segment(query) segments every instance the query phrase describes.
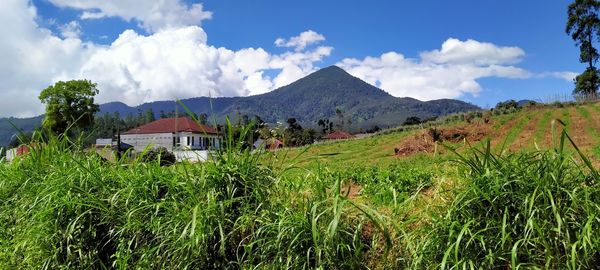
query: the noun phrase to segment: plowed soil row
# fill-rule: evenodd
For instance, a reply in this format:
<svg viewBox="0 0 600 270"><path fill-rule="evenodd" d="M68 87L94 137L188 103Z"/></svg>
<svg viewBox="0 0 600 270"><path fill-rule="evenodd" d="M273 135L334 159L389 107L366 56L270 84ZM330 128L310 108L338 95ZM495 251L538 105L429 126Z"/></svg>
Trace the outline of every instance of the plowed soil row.
<svg viewBox="0 0 600 270"><path fill-rule="evenodd" d="M505 149L509 151L529 150L534 149L536 144L541 150L553 147L552 136L552 129L555 129L555 133L558 137L564 128L559 121L565 124L570 136L587 155L594 153L594 149L598 148L596 156L600 159L600 138L597 138L600 133L600 106L596 107L573 107L531 110L522 112L514 116L505 118L502 122L498 121L493 121L487 124L479 123L459 125L452 128L439 128L437 132L442 142L451 143L467 142L472 145L480 145L484 138L490 138L492 147L496 152ZM396 145L396 156L408 156L419 153L434 153L435 145L430 130L423 130L405 138Z"/></svg>

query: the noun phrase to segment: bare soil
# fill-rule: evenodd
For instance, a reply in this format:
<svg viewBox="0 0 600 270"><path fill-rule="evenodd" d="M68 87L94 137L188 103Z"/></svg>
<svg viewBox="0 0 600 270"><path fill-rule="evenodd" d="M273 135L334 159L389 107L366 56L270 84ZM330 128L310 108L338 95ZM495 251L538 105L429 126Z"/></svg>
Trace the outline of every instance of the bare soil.
<svg viewBox="0 0 600 270"><path fill-rule="evenodd" d="M516 151L529 148L534 146L534 139L538 124L540 120L543 115L543 111L538 111L536 112L530 112L535 114L533 118L529 122L524 125L522 130L517 136L514 141L509 147L509 151Z"/></svg>
<svg viewBox="0 0 600 270"><path fill-rule="evenodd" d="M442 142L457 143L462 142L475 143L481 141L491 133L491 125L489 124L476 123L476 124L458 126L458 127L430 129L422 131L403 140L395 149L395 156L407 156L419 153L433 153L435 150L436 142ZM439 147L438 150L442 150Z"/></svg>

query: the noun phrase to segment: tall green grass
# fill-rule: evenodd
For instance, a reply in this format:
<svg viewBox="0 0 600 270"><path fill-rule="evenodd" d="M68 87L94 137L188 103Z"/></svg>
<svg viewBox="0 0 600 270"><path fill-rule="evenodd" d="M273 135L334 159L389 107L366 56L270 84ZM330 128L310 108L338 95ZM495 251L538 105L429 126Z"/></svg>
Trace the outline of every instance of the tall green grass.
<svg viewBox="0 0 600 270"><path fill-rule="evenodd" d="M32 152L8 164L0 163L0 269L361 269L502 269L511 268L588 269L597 267L600 262L600 190L598 173L564 130L552 150L495 154L488 143L483 147L455 153L451 164L431 168L457 170L458 174L439 171L405 162L399 162L384 168L358 166L334 168L323 166L288 174L269 162L264 151L251 151L242 147L248 128L243 128L240 138L226 137L228 147L203 164L184 163L162 168L159 160L150 162L120 160L111 164L65 137L54 137L32 144ZM360 188L358 196L351 195L348 187L354 185ZM455 177L439 185L442 174ZM566 151L568 143L576 150Z"/></svg>
<svg viewBox="0 0 600 270"><path fill-rule="evenodd" d="M335 268L342 269L367 267L370 250L384 251L390 244L390 237L378 214L366 206L350 201L341 189L344 180L332 176L308 174L302 179L287 179L272 170L272 166L261 162L261 152L253 152L237 147L228 147L204 164L183 164L161 168L159 160L146 163L139 159L127 164L123 159L112 165L93 153L88 153L66 138L60 137L36 144L31 153L9 164L0 164L0 269L211 269L234 268ZM228 136L228 145L241 145L242 140ZM291 184L310 180L309 187ZM367 227L371 235L363 234Z"/></svg>
<svg viewBox="0 0 600 270"><path fill-rule="evenodd" d="M573 144L580 155L579 160L569 156L565 150L566 143L572 141L564 131L555 150L503 155L493 154L488 143L487 147L465 156L457 153L456 163L462 168L465 178L463 185L451 192L452 202L433 216L431 223L407 236L408 241L414 242L410 251L411 260L408 266L416 268L467 269L503 269L532 268L567 269L589 269L597 267L600 257L600 211L600 188L598 184L598 174L589 161Z"/></svg>

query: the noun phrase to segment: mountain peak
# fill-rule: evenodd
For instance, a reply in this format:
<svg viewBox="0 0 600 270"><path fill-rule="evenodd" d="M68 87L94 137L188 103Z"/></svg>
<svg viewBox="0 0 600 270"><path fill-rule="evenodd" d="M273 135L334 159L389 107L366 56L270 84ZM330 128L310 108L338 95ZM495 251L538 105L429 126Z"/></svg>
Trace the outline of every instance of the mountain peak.
<svg viewBox="0 0 600 270"><path fill-rule="evenodd" d="M343 69L337 66L333 65L328 67L320 69L312 74L310 75L329 76L352 76L348 73Z"/></svg>

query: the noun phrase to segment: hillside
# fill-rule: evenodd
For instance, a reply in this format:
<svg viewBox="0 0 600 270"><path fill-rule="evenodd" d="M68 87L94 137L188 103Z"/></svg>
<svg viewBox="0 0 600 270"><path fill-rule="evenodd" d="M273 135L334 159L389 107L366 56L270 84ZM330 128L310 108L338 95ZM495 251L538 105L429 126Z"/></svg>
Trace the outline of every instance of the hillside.
<svg viewBox="0 0 600 270"><path fill-rule="evenodd" d="M258 115L268 123L284 122L292 116L305 126L315 126L319 119L329 119L336 122L336 109L341 109L344 113L344 118L353 122L350 126L346 125L346 129L357 131L377 126L385 128L401 125L407 117L416 116L423 119L453 113L475 110L480 108L471 104L457 100L443 99L424 102L411 98L397 98L380 89L352 76L339 67L332 66L315 72L291 84L265 94L246 97L226 97L216 98L200 97L181 100L189 109L198 114L204 113L216 117L219 122L223 122L226 116L234 117L239 114L251 116ZM117 112L123 117L130 114L135 115L151 108L158 118L161 111L172 112L179 105L174 101L158 101L132 107L120 102L112 102L100 105L100 114ZM0 119L0 145L6 145L15 131L6 119ZM36 123L40 123L41 117L26 119L10 119L16 126L27 131L32 130ZM179 113L184 113L183 109L179 108Z"/></svg>
<svg viewBox="0 0 600 270"><path fill-rule="evenodd" d="M492 151L498 152L502 150L511 152L522 151L533 151L537 148L548 149L553 146L552 137L552 119L558 119L567 125L567 131L578 146L592 161L596 165L600 165L600 119L600 103L591 103L581 105L571 104L571 106L542 106L523 109L516 113L492 116L490 123L484 124L481 119L477 119L471 124L460 122L438 125L437 128L443 135L458 136L443 143L462 149L469 145L480 146L486 138L491 140ZM303 167L310 167L320 163L324 163L336 167L342 167L351 164L370 164L383 166L395 163L399 159L424 159L429 160L435 151L427 128L404 131L389 131L365 138L334 142L327 142L311 146L305 153L303 148L286 153L293 160ZM440 146L437 150L441 157L453 155ZM555 128L557 133L563 129L556 123ZM395 154L395 147L401 151L400 155ZM466 145L462 137L466 137Z"/></svg>
<svg viewBox="0 0 600 270"><path fill-rule="evenodd" d="M10 141L12 137L18 133L14 126L15 126L22 130L26 132L34 130L36 127L40 126L44 116L35 116L37 117L25 118L0 118L0 146L7 145Z"/></svg>

